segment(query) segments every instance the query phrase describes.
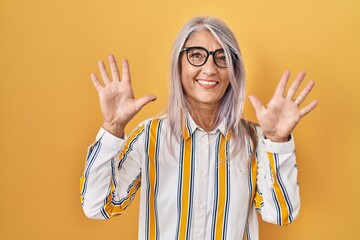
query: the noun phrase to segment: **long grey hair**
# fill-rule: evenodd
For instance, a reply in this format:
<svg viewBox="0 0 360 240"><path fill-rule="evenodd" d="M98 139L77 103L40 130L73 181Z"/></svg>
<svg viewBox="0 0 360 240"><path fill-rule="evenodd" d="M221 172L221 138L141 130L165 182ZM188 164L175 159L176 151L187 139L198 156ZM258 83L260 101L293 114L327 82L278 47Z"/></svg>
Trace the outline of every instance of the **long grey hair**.
<svg viewBox="0 0 360 240"><path fill-rule="evenodd" d="M181 63L180 58L181 52L187 40L195 33L202 30L207 30L216 38L224 50L228 65L227 67L230 83L228 88L223 96L217 118L217 124L224 119L226 119L227 129L231 131L232 150L232 154L239 153L246 154L246 141L250 139L254 148L257 144L257 139L254 127L242 119L245 94L245 71L238 43L233 33L225 23L218 19L210 17L195 17L185 24L178 35L173 46L171 59L170 80L170 94L167 112L171 131L171 136L179 140L185 123L184 118L189 112L190 107L186 98L181 82ZM251 153L251 157L248 160L253 157Z"/></svg>

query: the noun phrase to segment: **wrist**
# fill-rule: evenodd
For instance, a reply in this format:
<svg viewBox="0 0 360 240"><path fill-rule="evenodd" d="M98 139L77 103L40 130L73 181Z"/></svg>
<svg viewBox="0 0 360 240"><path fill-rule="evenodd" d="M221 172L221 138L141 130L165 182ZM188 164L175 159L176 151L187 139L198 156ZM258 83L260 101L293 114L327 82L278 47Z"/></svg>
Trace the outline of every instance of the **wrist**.
<svg viewBox="0 0 360 240"><path fill-rule="evenodd" d="M124 132L125 126L121 125L123 124L115 123L111 123L104 121L102 128L106 130L106 131L119 138L123 138L124 136Z"/></svg>
<svg viewBox="0 0 360 240"><path fill-rule="evenodd" d="M263 135L265 139L268 139L273 142L277 142L279 143L284 142L288 142L290 140L291 136L292 135L290 135L286 137L282 137L270 136L266 136L265 134Z"/></svg>

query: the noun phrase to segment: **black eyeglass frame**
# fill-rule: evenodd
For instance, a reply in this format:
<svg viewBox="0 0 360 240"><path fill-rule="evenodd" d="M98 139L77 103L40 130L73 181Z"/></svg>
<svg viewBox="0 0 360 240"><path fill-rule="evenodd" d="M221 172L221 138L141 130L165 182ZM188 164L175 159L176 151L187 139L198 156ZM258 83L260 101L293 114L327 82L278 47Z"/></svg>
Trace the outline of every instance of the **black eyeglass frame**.
<svg viewBox="0 0 360 240"><path fill-rule="evenodd" d="M220 51L223 51L225 54L224 49L218 49L214 51L209 51L203 47L198 46L194 46L192 47L185 47L181 49L181 52L186 52L186 57L189 63L194 66L199 67L205 65L210 55L214 56L213 57L213 60L217 67L218 66L220 68L227 68L227 64L225 67L219 66L215 59L215 54ZM199 65L191 63L190 59L189 61L188 52L189 50L193 50L191 49L200 49L204 50L207 54L207 55L203 63Z"/></svg>

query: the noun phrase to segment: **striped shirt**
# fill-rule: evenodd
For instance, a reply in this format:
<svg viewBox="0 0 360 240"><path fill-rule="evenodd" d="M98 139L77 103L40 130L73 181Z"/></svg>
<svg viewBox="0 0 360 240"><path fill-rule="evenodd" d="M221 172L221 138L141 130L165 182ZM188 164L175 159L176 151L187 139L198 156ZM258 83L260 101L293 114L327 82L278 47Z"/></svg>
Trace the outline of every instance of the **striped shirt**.
<svg viewBox="0 0 360 240"><path fill-rule="evenodd" d="M255 156L249 167L244 167L244 160L238 155L230 156L231 137L223 121L212 133L202 130L189 116L180 143L174 140L169 141L169 127L167 118L150 119L139 125L125 140L117 138L101 128L95 142L89 148L84 172L80 182L80 199L84 212L88 217L98 219L107 219L120 214L130 205L136 193L140 188L140 213L138 238L142 240L201 239L240 239L255 240L259 239L257 213L259 212L264 221L280 225L290 224L298 214L300 205L294 144L292 139L285 143L276 143L264 138L259 127L258 131L259 141ZM247 144L249 150L247 154L251 153L251 147Z"/></svg>

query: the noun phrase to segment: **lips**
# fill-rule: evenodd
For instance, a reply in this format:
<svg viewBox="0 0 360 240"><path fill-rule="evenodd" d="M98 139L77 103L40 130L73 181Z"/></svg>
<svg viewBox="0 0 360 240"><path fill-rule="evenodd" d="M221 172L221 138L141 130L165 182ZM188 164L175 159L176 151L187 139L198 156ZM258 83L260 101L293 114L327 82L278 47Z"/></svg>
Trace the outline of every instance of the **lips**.
<svg viewBox="0 0 360 240"><path fill-rule="evenodd" d="M205 88L210 88L215 87L218 83L219 85L219 82L211 80L196 80L197 83L201 86Z"/></svg>

